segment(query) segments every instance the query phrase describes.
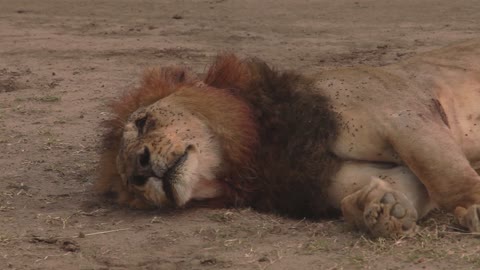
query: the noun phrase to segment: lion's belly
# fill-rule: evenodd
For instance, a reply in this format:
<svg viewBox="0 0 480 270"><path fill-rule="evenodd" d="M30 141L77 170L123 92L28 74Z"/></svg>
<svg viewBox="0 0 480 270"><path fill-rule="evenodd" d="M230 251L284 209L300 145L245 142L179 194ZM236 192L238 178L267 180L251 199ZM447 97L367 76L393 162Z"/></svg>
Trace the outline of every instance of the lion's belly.
<svg viewBox="0 0 480 270"><path fill-rule="evenodd" d="M341 112L342 118L338 135L333 146L332 151L340 158L344 160L351 160L373 162L384 162L402 164L402 162L391 146L382 134L381 128L371 117L370 113L363 114L357 111L355 113Z"/></svg>

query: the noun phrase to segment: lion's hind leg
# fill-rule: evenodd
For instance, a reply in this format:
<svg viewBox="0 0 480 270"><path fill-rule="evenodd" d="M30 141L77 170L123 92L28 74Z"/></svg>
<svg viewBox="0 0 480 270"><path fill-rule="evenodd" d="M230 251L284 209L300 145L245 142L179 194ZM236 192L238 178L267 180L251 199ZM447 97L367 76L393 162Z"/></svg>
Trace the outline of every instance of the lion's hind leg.
<svg viewBox="0 0 480 270"><path fill-rule="evenodd" d="M370 183L354 193L347 196L342 200L341 205L343 214L346 221L354 225L360 229L367 231L374 237L391 237L407 235L415 231L418 217L417 211L411 201L401 192L392 189L390 184L376 177L373 177Z"/></svg>

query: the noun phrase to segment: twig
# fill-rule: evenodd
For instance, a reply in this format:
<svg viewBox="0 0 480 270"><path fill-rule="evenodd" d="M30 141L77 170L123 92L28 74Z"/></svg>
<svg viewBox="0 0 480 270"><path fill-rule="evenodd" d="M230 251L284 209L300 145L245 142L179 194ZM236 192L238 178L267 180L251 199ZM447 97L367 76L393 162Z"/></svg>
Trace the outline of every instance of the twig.
<svg viewBox="0 0 480 270"><path fill-rule="evenodd" d="M294 226L289 227L289 229L296 229L298 225L299 225L307 219L305 218L302 219L298 222L293 225Z"/></svg>
<svg viewBox="0 0 480 270"><path fill-rule="evenodd" d="M447 225L446 228L449 229L456 231L456 232L469 233L469 231L465 229L457 227Z"/></svg>
<svg viewBox="0 0 480 270"><path fill-rule="evenodd" d="M480 233L478 232L459 232L449 231L445 231L441 233L449 234L464 235L469 235L480 236Z"/></svg>
<svg viewBox="0 0 480 270"><path fill-rule="evenodd" d="M104 234L112 233L116 232L129 230L131 228L122 228L124 229L120 229L105 231L97 232L85 234L82 236L90 236ZM74 236L74 238L79 238L78 234L77 236Z"/></svg>

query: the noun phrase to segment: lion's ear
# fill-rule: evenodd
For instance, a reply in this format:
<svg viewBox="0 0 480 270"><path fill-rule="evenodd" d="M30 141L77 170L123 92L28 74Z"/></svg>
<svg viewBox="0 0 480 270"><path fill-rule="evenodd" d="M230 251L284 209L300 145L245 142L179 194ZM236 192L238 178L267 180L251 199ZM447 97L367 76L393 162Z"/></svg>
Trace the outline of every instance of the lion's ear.
<svg viewBox="0 0 480 270"><path fill-rule="evenodd" d="M216 88L225 89L245 89L248 85L251 80L250 70L247 64L243 61L233 54L229 53L225 53L217 56L216 60L210 67L204 80L205 84Z"/></svg>
<svg viewBox="0 0 480 270"><path fill-rule="evenodd" d="M181 86L195 83L200 80L195 75L186 68L178 67L166 67L162 68L154 68L146 69L144 72L140 87L126 93L111 105L112 111L116 115L115 119L125 122L129 115L142 106L147 106L171 94L181 88Z"/></svg>

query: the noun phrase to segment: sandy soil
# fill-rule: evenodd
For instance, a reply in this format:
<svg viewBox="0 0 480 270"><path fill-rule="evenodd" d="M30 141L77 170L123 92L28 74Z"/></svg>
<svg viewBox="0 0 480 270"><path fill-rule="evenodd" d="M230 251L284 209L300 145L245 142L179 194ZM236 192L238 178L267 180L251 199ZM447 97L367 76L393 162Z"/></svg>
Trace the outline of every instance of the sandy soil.
<svg viewBox="0 0 480 270"><path fill-rule="evenodd" d="M357 232L353 232L340 220L307 221L286 219L245 209L188 209L177 211L136 211L117 207L91 193L98 155L99 123L106 115L105 102L136 85L142 69L153 65L185 64L200 72L218 51L231 50L245 56L259 56L279 67L309 72L357 64L382 65L434 48L480 35L480 0L391 0L387 1L359 0L312 1L306 0L261 1L251 0L90 1L82 0L0 0L0 269L344 269L476 269L480 267L479 238L456 232L449 224L450 216L436 213L422 222L423 230L415 238L396 240L373 240Z"/></svg>

